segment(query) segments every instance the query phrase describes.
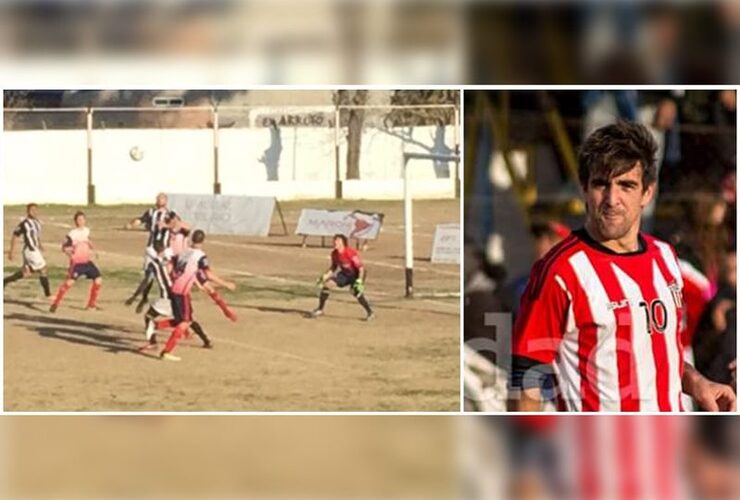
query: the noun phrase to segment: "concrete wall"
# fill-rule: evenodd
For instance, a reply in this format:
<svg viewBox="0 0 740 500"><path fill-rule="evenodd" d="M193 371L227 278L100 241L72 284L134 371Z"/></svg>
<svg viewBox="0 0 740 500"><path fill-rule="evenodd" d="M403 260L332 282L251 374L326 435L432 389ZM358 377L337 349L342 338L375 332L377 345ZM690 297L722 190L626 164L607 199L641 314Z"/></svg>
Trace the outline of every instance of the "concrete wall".
<svg viewBox="0 0 740 500"><path fill-rule="evenodd" d="M160 191L200 194L212 193L214 180L213 163L213 131L208 129L109 129L93 131L93 182L96 187L97 202L101 204L147 203ZM273 195L281 199L330 198L334 196L335 164L334 129L325 127L225 128L219 131L219 174L223 194ZM82 204L86 203L87 167L86 131L31 130L4 132L2 145L3 193L5 204L20 204L28 202ZM450 154L454 147L454 128L429 126L386 131L367 129L363 135L360 171L361 180L347 181L344 190L345 198L398 199L402 197L402 151L430 152ZM412 160L411 165L415 196L421 198L453 198L456 174L453 163ZM346 171L346 141L343 137L340 146L340 168L342 176ZM137 162L130 152L135 149L143 153Z"/></svg>

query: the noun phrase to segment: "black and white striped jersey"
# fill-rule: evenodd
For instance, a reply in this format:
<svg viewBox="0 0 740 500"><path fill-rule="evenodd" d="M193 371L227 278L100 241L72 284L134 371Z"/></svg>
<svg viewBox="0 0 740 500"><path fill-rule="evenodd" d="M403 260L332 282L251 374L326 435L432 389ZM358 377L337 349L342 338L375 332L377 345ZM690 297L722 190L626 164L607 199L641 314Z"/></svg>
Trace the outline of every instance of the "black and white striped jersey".
<svg viewBox="0 0 740 500"><path fill-rule="evenodd" d="M161 240L166 248L169 244L170 229L165 227L160 227L160 223L167 223L173 218L177 216L175 212L166 208L150 208L138 218L145 226L149 232L147 247L153 247L154 243Z"/></svg>
<svg viewBox="0 0 740 500"><path fill-rule="evenodd" d="M24 250L29 250L33 251L40 250L40 243L41 223L36 219L27 217L17 226L13 233L14 236L19 237L23 236L24 242Z"/></svg>
<svg viewBox="0 0 740 500"><path fill-rule="evenodd" d="M164 299L169 299L171 291L172 283L167 267L167 260L162 256L157 256L156 258L150 259L147 268L147 272L151 274L156 280L160 291L160 297Z"/></svg>

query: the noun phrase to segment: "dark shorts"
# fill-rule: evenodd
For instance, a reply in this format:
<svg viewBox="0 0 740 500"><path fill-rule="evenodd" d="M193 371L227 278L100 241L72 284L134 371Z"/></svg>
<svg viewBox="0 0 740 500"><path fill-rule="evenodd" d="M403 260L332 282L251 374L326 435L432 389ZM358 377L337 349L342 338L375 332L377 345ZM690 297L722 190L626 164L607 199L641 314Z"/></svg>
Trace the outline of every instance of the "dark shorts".
<svg viewBox="0 0 740 500"><path fill-rule="evenodd" d="M358 274L350 271L342 270L335 275L331 278L336 284L339 288L353 284L358 278Z"/></svg>
<svg viewBox="0 0 740 500"><path fill-rule="evenodd" d="M101 274L98 268L91 261L86 263L78 264L71 266L68 272L68 278L76 280L81 277L84 277L90 279L95 279L100 278Z"/></svg>
<svg viewBox="0 0 740 500"><path fill-rule="evenodd" d="M174 324L177 325L183 322L192 322L192 308L190 295L185 295L171 294L170 300L171 300L173 319Z"/></svg>

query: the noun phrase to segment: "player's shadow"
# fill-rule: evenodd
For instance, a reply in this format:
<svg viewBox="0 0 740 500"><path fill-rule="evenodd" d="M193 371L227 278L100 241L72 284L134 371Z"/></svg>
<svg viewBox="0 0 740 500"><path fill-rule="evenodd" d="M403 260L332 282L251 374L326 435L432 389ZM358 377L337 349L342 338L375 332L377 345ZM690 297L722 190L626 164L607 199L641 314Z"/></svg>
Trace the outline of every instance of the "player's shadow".
<svg viewBox="0 0 740 500"><path fill-rule="evenodd" d="M234 307L244 309L256 310L261 312L276 313L285 314L298 315L302 317L310 317L310 311L294 308L287 308L267 306L261 306L239 305L234 304Z"/></svg>
<svg viewBox="0 0 740 500"><path fill-rule="evenodd" d="M25 314L14 313L5 316L5 320L14 320L23 322L22 326L35 331L42 337L53 338L75 344L100 348L104 351L116 354L120 352L128 352L140 354L136 347L126 338L116 334L104 333L110 326L102 323L88 322L55 317L33 316ZM131 333L130 329L122 329L123 332Z"/></svg>
<svg viewBox="0 0 740 500"><path fill-rule="evenodd" d="M38 312L44 312L48 311L48 304L43 306L30 300L26 301L27 300L11 299L4 299L4 303L7 304L18 305L29 309Z"/></svg>

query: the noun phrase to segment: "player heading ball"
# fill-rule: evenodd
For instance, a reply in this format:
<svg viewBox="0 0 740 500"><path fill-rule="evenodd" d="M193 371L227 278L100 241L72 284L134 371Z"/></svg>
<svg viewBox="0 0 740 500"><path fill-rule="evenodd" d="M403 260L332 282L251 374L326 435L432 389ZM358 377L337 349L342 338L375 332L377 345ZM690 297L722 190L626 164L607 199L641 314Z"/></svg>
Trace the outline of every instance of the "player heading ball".
<svg viewBox="0 0 740 500"><path fill-rule="evenodd" d="M561 408L573 411L681 411L681 392L688 393L704 410L735 410L735 396L731 387L709 381L683 360L681 338L684 310L682 295L683 283L674 249L668 244L640 231L641 212L652 200L656 187L655 142L647 129L639 124L621 121L598 129L586 139L579 153L579 178L586 206L586 224L557 245L535 264L522 300L513 335L512 354L511 404L515 410L540 410L544 399L554 399ZM548 394L555 378L558 394Z"/></svg>
<svg viewBox="0 0 740 500"><path fill-rule="evenodd" d="M342 288L350 285L352 293L366 312L365 321L373 320L375 316L364 294L365 286L364 284L366 273L358 252L349 246L347 237L342 234L338 234L333 237L334 249L331 254L331 265L317 281L317 285L321 288L318 308L313 311L311 315L315 318L324 314L324 308L330 294L331 289L337 287Z"/></svg>

